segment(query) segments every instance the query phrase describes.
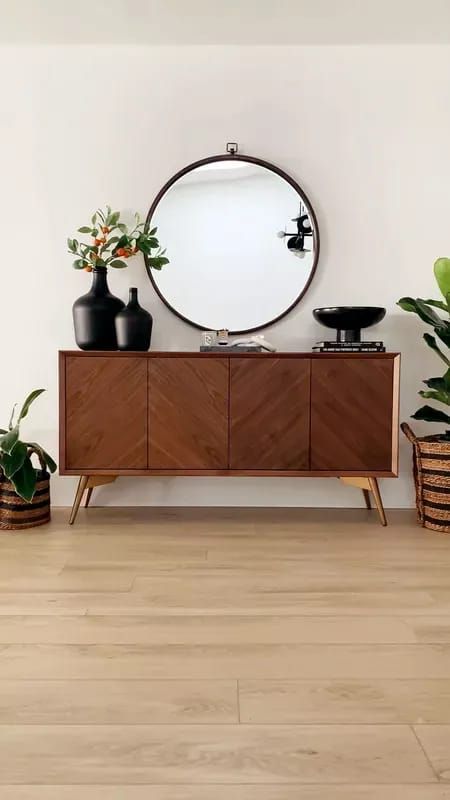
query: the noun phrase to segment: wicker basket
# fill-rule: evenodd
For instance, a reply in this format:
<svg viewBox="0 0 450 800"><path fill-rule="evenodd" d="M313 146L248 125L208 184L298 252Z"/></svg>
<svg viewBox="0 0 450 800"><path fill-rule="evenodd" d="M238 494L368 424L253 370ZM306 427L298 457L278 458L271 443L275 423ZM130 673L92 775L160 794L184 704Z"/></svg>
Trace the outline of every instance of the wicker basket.
<svg viewBox="0 0 450 800"><path fill-rule="evenodd" d="M26 502L16 494L13 484L1 474L0 476L0 529L11 530L17 530L39 526L50 521L50 474L44 470L37 470L37 480L36 491L31 502Z"/></svg>
<svg viewBox="0 0 450 800"><path fill-rule="evenodd" d="M444 440L439 436L416 437L408 424L402 423L401 428L403 432L413 445L413 467L416 495L416 503L419 522L426 528L450 534L450 441Z"/></svg>

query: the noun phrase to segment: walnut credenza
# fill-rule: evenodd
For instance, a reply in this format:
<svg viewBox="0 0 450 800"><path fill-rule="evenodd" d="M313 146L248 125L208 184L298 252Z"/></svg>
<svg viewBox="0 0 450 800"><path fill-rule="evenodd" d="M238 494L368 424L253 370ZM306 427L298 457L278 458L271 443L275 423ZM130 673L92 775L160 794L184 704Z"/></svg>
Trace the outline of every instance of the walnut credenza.
<svg viewBox="0 0 450 800"><path fill-rule="evenodd" d="M60 474L81 476L70 521L74 521L85 491L89 502L93 487L113 481L117 476L292 476L337 477L362 489L368 508L372 492L382 524L387 524L376 479L398 475L398 429L399 355L394 353L372 354L335 354L285 353L232 354L185 352L110 353L67 351L60 353Z"/></svg>

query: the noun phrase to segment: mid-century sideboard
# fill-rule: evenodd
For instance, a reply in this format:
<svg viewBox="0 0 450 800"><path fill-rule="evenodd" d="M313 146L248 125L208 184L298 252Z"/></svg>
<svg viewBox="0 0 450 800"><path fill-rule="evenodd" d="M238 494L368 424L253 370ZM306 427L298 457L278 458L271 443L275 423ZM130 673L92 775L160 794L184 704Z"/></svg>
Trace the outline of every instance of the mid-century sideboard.
<svg viewBox="0 0 450 800"><path fill-rule="evenodd" d="M398 431L399 355L395 353L322 354L287 352L249 354L182 352L60 352L60 474L81 476L70 519L73 523L85 491L88 505L93 488L123 476L294 476L337 477L362 489L368 508L372 493L383 524L387 524L376 478L398 475Z"/></svg>

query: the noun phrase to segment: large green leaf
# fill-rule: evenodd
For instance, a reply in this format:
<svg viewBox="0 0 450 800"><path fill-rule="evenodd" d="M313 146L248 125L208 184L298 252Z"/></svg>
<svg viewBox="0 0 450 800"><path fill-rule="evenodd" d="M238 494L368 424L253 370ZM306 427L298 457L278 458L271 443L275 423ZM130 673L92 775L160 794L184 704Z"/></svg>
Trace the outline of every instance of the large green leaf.
<svg viewBox="0 0 450 800"><path fill-rule="evenodd" d="M434 274L440 290L443 296L447 301L447 296L450 292L450 258L438 258L434 265Z"/></svg>
<svg viewBox="0 0 450 800"><path fill-rule="evenodd" d="M450 366L450 361L440 349L437 344L436 339L431 334L425 333L423 337L426 342L430 348L436 352L442 360L446 363L449 368Z"/></svg>
<svg viewBox="0 0 450 800"><path fill-rule="evenodd" d="M404 310L408 312L412 312L417 313L416 308L416 303L414 298L405 296L405 297L400 298L396 305L400 306Z"/></svg>
<svg viewBox="0 0 450 800"><path fill-rule="evenodd" d="M439 328L435 327L434 330L439 339L448 347L450 348L450 325L449 325L445 328Z"/></svg>
<svg viewBox="0 0 450 800"><path fill-rule="evenodd" d="M36 389L31 392L26 399L19 414L17 422L19 423L21 420L27 416L29 409L31 405L37 397L41 395L46 389Z"/></svg>
<svg viewBox="0 0 450 800"><path fill-rule="evenodd" d="M15 472L11 479L11 481L18 495L27 502L31 501L34 495L36 487L37 475L29 457L27 457L20 469Z"/></svg>
<svg viewBox="0 0 450 800"><path fill-rule="evenodd" d="M12 451L18 440L19 433L19 429L16 425L12 430L8 431L5 435L0 436L0 450L9 455Z"/></svg>
<svg viewBox="0 0 450 800"><path fill-rule="evenodd" d="M6 453L0 453L0 464L6 477L10 479L23 464L27 456L28 450L26 445L19 441L17 441L10 455Z"/></svg>
<svg viewBox="0 0 450 800"><path fill-rule="evenodd" d="M445 378L443 377L436 377L434 378L426 379L422 382L431 389L439 391L447 391L448 389Z"/></svg>
<svg viewBox="0 0 450 800"><path fill-rule="evenodd" d="M435 408L428 405L425 405L416 411L412 416L414 419L427 421L432 422L436 422L450 424L450 415Z"/></svg>
<svg viewBox="0 0 450 800"><path fill-rule="evenodd" d="M450 329L449 323L443 320L432 308L427 305L425 301L420 298L416 298L416 304L417 312L421 319L436 328L444 328L448 325Z"/></svg>
<svg viewBox="0 0 450 800"><path fill-rule="evenodd" d="M427 305L435 307L440 309L444 311L448 314L449 313L449 309L448 304L442 301L438 301L431 299L427 299L423 301L427 304Z"/></svg>
<svg viewBox="0 0 450 800"><path fill-rule="evenodd" d="M44 462L51 473L55 472L57 468L57 464L53 459L40 445L35 442L25 442L26 446L35 450L36 450L41 457Z"/></svg>
<svg viewBox="0 0 450 800"><path fill-rule="evenodd" d="M428 399L432 399L447 405L450 405L450 396L448 392L444 390L430 390L426 391L422 390L417 393L423 397Z"/></svg>

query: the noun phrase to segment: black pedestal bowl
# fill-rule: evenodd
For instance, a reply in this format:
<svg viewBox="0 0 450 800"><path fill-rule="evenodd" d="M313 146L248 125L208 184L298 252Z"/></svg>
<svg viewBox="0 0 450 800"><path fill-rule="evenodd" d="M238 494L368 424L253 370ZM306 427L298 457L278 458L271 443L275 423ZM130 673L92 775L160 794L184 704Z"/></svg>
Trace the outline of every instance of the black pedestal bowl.
<svg viewBox="0 0 450 800"><path fill-rule="evenodd" d="M330 307L314 309L313 316L318 322L327 327L337 330L336 341L341 342L357 342L361 340L361 329L369 327L379 322L385 317L386 309L381 307L349 306L344 306L340 307Z"/></svg>

